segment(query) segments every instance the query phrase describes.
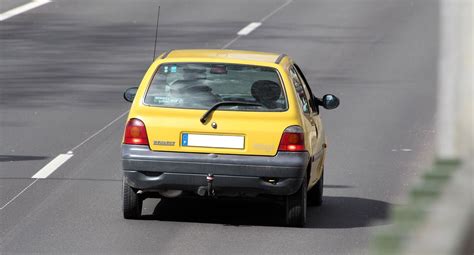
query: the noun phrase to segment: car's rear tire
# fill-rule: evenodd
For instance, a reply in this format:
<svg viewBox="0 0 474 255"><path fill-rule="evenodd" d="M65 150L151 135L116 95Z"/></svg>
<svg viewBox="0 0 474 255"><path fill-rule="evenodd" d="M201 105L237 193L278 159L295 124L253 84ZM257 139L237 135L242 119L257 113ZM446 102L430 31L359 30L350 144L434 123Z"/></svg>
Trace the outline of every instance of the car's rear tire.
<svg viewBox="0 0 474 255"><path fill-rule="evenodd" d="M321 176L317 183L308 191L308 201L311 206L321 206L323 202L323 197L324 177L324 168L321 174Z"/></svg>
<svg viewBox="0 0 474 255"><path fill-rule="evenodd" d="M137 219L141 217L142 205L143 202L142 199L133 188L126 184L125 180L123 180L123 215L125 219Z"/></svg>
<svg viewBox="0 0 474 255"><path fill-rule="evenodd" d="M306 220L307 198L307 178L305 177L303 181L301 186L296 193L292 194L293 195L286 196L286 204L285 202L286 210L286 225L292 227L304 227Z"/></svg>

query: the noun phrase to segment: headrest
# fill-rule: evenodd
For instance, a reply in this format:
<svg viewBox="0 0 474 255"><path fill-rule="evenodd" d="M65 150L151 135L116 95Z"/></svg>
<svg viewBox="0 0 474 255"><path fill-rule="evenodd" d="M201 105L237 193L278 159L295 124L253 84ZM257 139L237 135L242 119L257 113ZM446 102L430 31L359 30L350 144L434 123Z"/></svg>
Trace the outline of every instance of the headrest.
<svg viewBox="0 0 474 255"><path fill-rule="evenodd" d="M277 101L280 97L281 93L281 86L275 82L268 80L258 80L252 84L251 91L252 95L257 101L264 102L273 102Z"/></svg>

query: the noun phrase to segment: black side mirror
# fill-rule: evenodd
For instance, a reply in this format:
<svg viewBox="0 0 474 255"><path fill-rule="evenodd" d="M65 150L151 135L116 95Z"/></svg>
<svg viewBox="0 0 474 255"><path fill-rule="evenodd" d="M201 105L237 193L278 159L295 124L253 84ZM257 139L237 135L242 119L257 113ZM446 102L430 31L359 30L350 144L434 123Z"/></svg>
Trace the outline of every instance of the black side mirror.
<svg viewBox="0 0 474 255"><path fill-rule="evenodd" d="M134 99L138 89L138 87L131 87L133 88L129 88L124 92L123 96L125 100L129 102L133 102Z"/></svg>
<svg viewBox="0 0 474 255"><path fill-rule="evenodd" d="M321 100L319 100L319 104L326 109L331 110L329 109L334 109L338 107L340 103L339 99L335 96L331 94L325 94Z"/></svg>

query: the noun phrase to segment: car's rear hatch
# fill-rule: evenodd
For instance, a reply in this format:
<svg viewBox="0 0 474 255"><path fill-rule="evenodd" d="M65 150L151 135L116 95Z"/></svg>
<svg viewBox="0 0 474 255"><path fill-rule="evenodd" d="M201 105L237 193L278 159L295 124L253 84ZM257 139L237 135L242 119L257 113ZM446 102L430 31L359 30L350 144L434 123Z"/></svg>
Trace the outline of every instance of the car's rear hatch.
<svg viewBox="0 0 474 255"><path fill-rule="evenodd" d="M288 111L282 112L258 112L219 110L214 111L205 124L200 123L200 119L206 110L168 108L143 106L133 115L142 120L146 127L150 148L155 151L191 152L200 153L238 154L274 156L277 151L283 131L289 126L294 125L295 118Z"/></svg>

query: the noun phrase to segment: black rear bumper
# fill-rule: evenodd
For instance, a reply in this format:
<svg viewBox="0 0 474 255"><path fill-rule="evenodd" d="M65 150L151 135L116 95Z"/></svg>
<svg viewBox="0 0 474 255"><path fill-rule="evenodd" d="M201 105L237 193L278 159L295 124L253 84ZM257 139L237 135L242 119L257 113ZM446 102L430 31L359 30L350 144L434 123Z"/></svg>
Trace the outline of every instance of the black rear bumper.
<svg viewBox="0 0 474 255"><path fill-rule="evenodd" d="M301 185L309 160L309 154L305 152L279 152L274 156L256 156L186 153L152 151L146 146L122 145L122 161L125 179L126 183L134 188L146 191L163 190L171 189L197 192L200 187L207 187L206 175L210 174L214 175L213 186L217 194L245 195L249 194L256 195L262 194L277 195L288 195L296 192Z"/></svg>

